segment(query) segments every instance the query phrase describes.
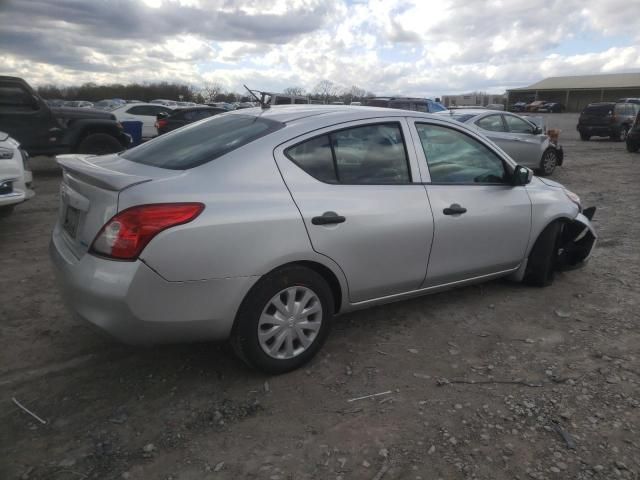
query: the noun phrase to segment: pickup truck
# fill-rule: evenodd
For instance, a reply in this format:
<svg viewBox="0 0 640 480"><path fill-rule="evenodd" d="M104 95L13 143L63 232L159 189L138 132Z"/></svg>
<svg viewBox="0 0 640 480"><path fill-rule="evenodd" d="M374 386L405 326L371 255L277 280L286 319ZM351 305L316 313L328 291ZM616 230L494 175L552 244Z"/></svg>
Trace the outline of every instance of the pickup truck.
<svg viewBox="0 0 640 480"><path fill-rule="evenodd" d="M131 144L131 137L123 131L123 128L114 115L108 112L85 108L51 107L30 87L26 81L18 77L0 76L0 130L7 133L21 144L22 148L32 156L39 155L53 155L69 153L98 154L114 153L125 149Z"/></svg>

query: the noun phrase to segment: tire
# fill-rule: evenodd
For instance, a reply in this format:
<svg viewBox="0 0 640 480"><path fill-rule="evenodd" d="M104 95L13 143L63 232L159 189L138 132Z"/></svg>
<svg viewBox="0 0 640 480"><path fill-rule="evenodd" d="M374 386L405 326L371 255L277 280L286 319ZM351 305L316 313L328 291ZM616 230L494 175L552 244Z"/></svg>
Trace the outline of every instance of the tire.
<svg viewBox="0 0 640 480"><path fill-rule="evenodd" d="M625 141L627 136L628 131L627 127L623 126L620 131L611 135L610 138L611 141Z"/></svg>
<svg viewBox="0 0 640 480"><path fill-rule="evenodd" d="M558 156L556 151L552 148L548 148L543 154L540 162L540 166L538 170L538 174L542 176L547 176L551 175L554 171L559 162Z"/></svg>
<svg viewBox="0 0 640 480"><path fill-rule="evenodd" d="M83 154L90 154L101 155L119 152L123 150L123 147L117 139L110 135L105 133L94 133L86 136L79 144L77 148L77 152Z"/></svg>
<svg viewBox="0 0 640 480"><path fill-rule="evenodd" d="M580 139L583 141L589 141L591 136L587 134L581 133L580 134Z"/></svg>
<svg viewBox="0 0 640 480"><path fill-rule="evenodd" d="M556 221L547 226L539 236L529 256L524 278L524 283L531 286L544 287L549 286L553 283L557 262L557 254L561 230L561 224Z"/></svg>
<svg viewBox="0 0 640 480"><path fill-rule="evenodd" d="M0 219L8 217L13 213L15 205L10 205L8 206L0 207Z"/></svg>
<svg viewBox="0 0 640 480"><path fill-rule="evenodd" d="M629 127L625 126L624 126L621 131L618 140L621 141L626 141L629 129Z"/></svg>
<svg viewBox="0 0 640 480"><path fill-rule="evenodd" d="M231 344L236 354L249 366L268 374L282 374L300 367L313 358L323 345L330 331L334 310L333 296L329 286L322 276L310 269L300 266L290 266L275 271L262 278L248 293L237 314L231 338ZM289 302L293 295L294 299L304 302L300 308L315 311L305 316L295 313L297 305ZM300 324L315 327L311 329L299 329ZM306 347L301 340L303 336L309 343ZM306 302L307 295L312 297ZM279 300L280 307L275 307Z"/></svg>
<svg viewBox="0 0 640 480"><path fill-rule="evenodd" d="M640 146L639 144L630 142L627 139L626 145L627 151L631 153L639 152L637 151L640 150Z"/></svg>

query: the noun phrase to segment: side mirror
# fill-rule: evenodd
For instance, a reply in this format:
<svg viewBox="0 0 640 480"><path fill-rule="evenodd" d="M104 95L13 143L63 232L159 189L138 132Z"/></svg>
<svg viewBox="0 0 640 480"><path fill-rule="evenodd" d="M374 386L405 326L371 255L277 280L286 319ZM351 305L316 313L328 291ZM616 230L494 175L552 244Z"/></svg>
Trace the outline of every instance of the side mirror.
<svg viewBox="0 0 640 480"><path fill-rule="evenodd" d="M533 130L533 134L536 135L538 135L542 133L542 129L538 126L534 126Z"/></svg>
<svg viewBox="0 0 640 480"><path fill-rule="evenodd" d="M512 180L512 185L517 186L527 185L531 182L533 175L533 171L529 168L517 165L514 170Z"/></svg>

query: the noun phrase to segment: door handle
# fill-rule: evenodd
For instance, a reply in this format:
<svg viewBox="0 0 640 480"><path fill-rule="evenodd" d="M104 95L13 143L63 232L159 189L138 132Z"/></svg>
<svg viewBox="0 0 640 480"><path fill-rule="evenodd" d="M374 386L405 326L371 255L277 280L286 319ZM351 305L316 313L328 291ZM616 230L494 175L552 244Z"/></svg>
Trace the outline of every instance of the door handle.
<svg viewBox="0 0 640 480"><path fill-rule="evenodd" d="M321 216L317 216L312 218L312 225L324 225L344 223L347 219L343 216L341 216L336 213L332 211L327 211Z"/></svg>
<svg viewBox="0 0 640 480"><path fill-rule="evenodd" d="M452 215L463 214L467 212L467 209L459 205L454 203L448 207L443 210L444 215Z"/></svg>

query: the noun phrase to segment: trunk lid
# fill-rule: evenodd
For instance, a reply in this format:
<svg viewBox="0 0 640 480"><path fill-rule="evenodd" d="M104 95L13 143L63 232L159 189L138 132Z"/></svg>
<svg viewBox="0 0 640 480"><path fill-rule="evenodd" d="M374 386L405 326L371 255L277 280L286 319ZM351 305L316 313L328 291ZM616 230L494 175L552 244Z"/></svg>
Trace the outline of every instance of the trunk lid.
<svg viewBox="0 0 640 480"><path fill-rule="evenodd" d="M59 216L54 233L62 237L77 258L81 258L86 253L97 234L107 221L118 212L118 201L120 192L140 184L181 174L183 172L167 170L131 162L116 154L103 156L81 155L59 155L56 160L63 170L62 182L60 189L60 203Z"/></svg>

